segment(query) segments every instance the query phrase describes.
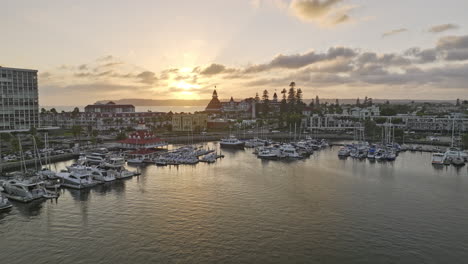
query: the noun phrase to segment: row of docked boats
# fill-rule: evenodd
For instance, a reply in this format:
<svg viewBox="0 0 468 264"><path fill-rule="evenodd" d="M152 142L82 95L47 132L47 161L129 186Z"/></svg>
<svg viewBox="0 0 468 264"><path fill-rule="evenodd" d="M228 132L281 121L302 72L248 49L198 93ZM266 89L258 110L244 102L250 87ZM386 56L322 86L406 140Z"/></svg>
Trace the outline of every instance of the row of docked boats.
<svg viewBox="0 0 468 264"><path fill-rule="evenodd" d="M9 199L25 203L42 198L50 199L59 197L60 193L58 189L63 187L77 189L82 189L89 188L104 183L132 177L139 174L136 172L130 171L125 168L125 159L117 155L101 155L105 158L99 161L88 158L93 155L88 154L80 157L77 162L56 173L50 169L45 167L38 171L30 170L24 172L16 172L11 174L5 179L0 182L2 198L0 202L1 209L1 202Z"/></svg>
<svg viewBox="0 0 468 264"><path fill-rule="evenodd" d="M152 158L138 158L128 159L127 162L128 164L137 165L150 164L154 164L158 166L177 165L194 165L200 162L204 162L211 163L215 162L218 158L224 157L220 152L219 154L213 149L207 149L200 146L191 145L187 145L176 149L161 153Z"/></svg>
<svg viewBox="0 0 468 264"><path fill-rule="evenodd" d="M397 158L398 154L401 150L400 145L395 143L393 144L380 145L376 144L370 144L367 142L360 142L358 143L348 144L340 148L338 152L338 157L343 158L351 157L358 159L365 159L381 161L393 161Z"/></svg>
<svg viewBox="0 0 468 264"><path fill-rule="evenodd" d="M468 154L455 147L449 147L446 152L442 153L441 152L433 153L431 163L434 165L449 165L460 166L464 166L465 164L468 160Z"/></svg>
<svg viewBox="0 0 468 264"><path fill-rule="evenodd" d="M296 141L298 142L283 143L267 142L269 143L262 146L256 146L253 153L257 155L258 158L266 160L294 160L303 159L308 157L314 153L314 151L328 146L328 143L324 140L316 140L309 138L304 139L306 140Z"/></svg>

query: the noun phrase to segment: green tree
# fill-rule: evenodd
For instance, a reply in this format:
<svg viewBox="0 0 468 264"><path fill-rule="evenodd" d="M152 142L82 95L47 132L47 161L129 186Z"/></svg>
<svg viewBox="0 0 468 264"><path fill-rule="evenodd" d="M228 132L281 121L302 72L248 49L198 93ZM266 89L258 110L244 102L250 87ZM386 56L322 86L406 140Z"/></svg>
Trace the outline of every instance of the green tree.
<svg viewBox="0 0 468 264"><path fill-rule="evenodd" d="M13 137L10 138L10 147L13 152L19 152L20 148L20 143L19 138L13 136Z"/></svg>
<svg viewBox="0 0 468 264"><path fill-rule="evenodd" d="M266 117L268 114L270 110L270 106L269 95L267 90L265 90L263 91L262 100L262 112L264 117Z"/></svg>
<svg viewBox="0 0 468 264"><path fill-rule="evenodd" d="M118 140L123 140L127 138L126 133L125 135L125 131L124 133L123 131L119 133L116 138Z"/></svg>
<svg viewBox="0 0 468 264"><path fill-rule="evenodd" d="M462 142L464 149L468 149L468 133L467 133L463 135L462 138Z"/></svg>
<svg viewBox="0 0 468 264"><path fill-rule="evenodd" d="M29 131L29 134L33 136L36 136L37 132L37 129L35 127L31 127Z"/></svg>
<svg viewBox="0 0 468 264"><path fill-rule="evenodd" d="M287 102L286 95L287 91L285 88L281 91L282 95L282 98L280 108L280 113L282 114L287 112Z"/></svg>
<svg viewBox="0 0 468 264"><path fill-rule="evenodd" d="M296 100L295 82L291 82L289 86L290 86L290 88L288 92L287 101L289 105L290 110L292 110L295 104Z"/></svg>
<svg viewBox="0 0 468 264"><path fill-rule="evenodd" d="M380 112L381 115L384 116L394 116L398 113L397 112L395 109L391 108L383 108Z"/></svg>
<svg viewBox="0 0 468 264"><path fill-rule="evenodd" d="M83 130L81 126L77 125L73 126L72 125L71 131L73 135L75 138L80 137Z"/></svg>

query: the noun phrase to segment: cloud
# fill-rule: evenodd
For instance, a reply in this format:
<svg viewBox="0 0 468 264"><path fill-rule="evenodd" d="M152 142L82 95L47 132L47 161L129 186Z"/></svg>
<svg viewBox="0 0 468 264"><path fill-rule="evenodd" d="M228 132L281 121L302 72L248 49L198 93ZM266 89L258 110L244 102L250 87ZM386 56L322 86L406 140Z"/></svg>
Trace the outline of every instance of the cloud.
<svg viewBox="0 0 468 264"><path fill-rule="evenodd" d="M151 84L149 85L155 84L158 80L155 73L150 71L143 71L136 76L140 81L141 82L147 84Z"/></svg>
<svg viewBox="0 0 468 264"><path fill-rule="evenodd" d="M437 43L436 47L439 49L447 50L454 49L463 49L468 48L468 35L464 35L466 36L449 36L440 38Z"/></svg>
<svg viewBox="0 0 468 264"><path fill-rule="evenodd" d="M405 28L398 28L400 29L396 29L389 31L388 31L382 34L382 37L387 37L399 34L405 32L406 32L409 30Z"/></svg>
<svg viewBox="0 0 468 264"><path fill-rule="evenodd" d="M334 26L352 21L349 14L356 6L348 6L342 5L343 0L293 0L290 5L290 8L295 16L305 21L309 22L313 22L323 26Z"/></svg>
<svg viewBox="0 0 468 264"><path fill-rule="evenodd" d="M224 71L227 68L223 65L214 63L209 66L201 71L200 74L205 75L211 75L218 74Z"/></svg>
<svg viewBox="0 0 468 264"><path fill-rule="evenodd" d="M437 25L433 26L427 30L429 31L427 32L434 33L439 33L444 32L450 30L454 30L459 28L459 26L455 24L440 24L442 25Z"/></svg>
<svg viewBox="0 0 468 264"><path fill-rule="evenodd" d="M438 58L438 54L436 49L428 49L422 50L421 48L415 47L410 49L409 49L403 53L407 56L411 56L415 58L416 58L416 62L421 63L428 63L436 61Z"/></svg>
<svg viewBox="0 0 468 264"><path fill-rule="evenodd" d="M168 68L157 72L128 64L123 61L110 67L103 67L103 65L117 61L114 56L112 61L103 62L99 60L80 65L68 65L48 71L43 71L40 75L41 87L46 87L48 100L60 102L58 94L72 98L79 98L85 102L85 94L92 92L98 98L122 98L131 96L137 91L142 96L155 96L169 98L180 97L181 92L190 92L203 98L211 92L214 85L222 84L241 96L253 96L251 91L273 88L279 89L295 80L307 95L314 89L342 94L344 96L354 96L358 87L362 91L374 90L383 96L392 95L407 95L417 95L424 97L433 93L444 96L465 94L468 89L468 35L440 37L433 47L424 48L414 47L399 52L383 53L348 47L332 47L323 51L310 50L302 53L280 54L263 63L232 67L230 65L214 62L208 65L200 65L191 70L175 68Z"/></svg>
<svg viewBox="0 0 468 264"><path fill-rule="evenodd" d="M39 78L47 79L51 77L52 75L51 73L46 71L47 72L43 72L39 74Z"/></svg>
<svg viewBox="0 0 468 264"><path fill-rule="evenodd" d="M107 56L103 56L97 59L97 61L111 61L115 59L117 59L112 55L105 55Z"/></svg>
<svg viewBox="0 0 468 264"><path fill-rule="evenodd" d="M79 66L78 69L81 70L88 70L88 66L85 64L83 64Z"/></svg>
<svg viewBox="0 0 468 264"><path fill-rule="evenodd" d="M468 59L468 35L463 36L449 36L440 38L437 44L436 48L439 53L447 60L452 61L462 61Z"/></svg>
<svg viewBox="0 0 468 264"><path fill-rule="evenodd" d="M306 66L312 64L319 62L328 60L332 60L338 57L352 57L356 55L356 52L352 49L344 47L332 47L325 53L317 53L314 51L310 51L306 53L302 54L298 54L288 55L280 54L276 56L273 60L266 64L259 64L250 66L246 68L244 72L249 73L253 73L271 70L276 68L295 69L301 68Z"/></svg>

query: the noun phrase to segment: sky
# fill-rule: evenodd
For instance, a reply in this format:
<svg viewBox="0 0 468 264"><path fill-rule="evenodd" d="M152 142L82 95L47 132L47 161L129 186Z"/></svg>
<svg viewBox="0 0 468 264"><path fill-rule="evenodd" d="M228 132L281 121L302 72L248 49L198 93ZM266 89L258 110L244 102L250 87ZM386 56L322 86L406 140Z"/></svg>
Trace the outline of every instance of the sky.
<svg viewBox="0 0 468 264"><path fill-rule="evenodd" d="M84 105L100 100L113 100L125 98L162 99L209 99L216 85L220 99L253 97L267 89L271 95L279 92L293 81L302 89L305 98L350 98L365 97L395 99L452 99L468 97L468 20L466 14L468 1L456 0L366 0L176 0L172 1L128 0L0 0L2 22L0 26L0 66L37 69L39 73L39 100L41 105Z"/></svg>

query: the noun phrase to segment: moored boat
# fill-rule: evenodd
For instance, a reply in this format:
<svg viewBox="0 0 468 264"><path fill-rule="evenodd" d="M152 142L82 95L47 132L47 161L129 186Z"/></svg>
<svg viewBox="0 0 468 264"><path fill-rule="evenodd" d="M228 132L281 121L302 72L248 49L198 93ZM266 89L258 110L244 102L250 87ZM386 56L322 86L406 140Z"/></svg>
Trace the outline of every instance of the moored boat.
<svg viewBox="0 0 468 264"><path fill-rule="evenodd" d="M246 142L241 141L233 136L228 137L230 138L221 139L220 143L220 147L225 148L244 149L245 143Z"/></svg>

